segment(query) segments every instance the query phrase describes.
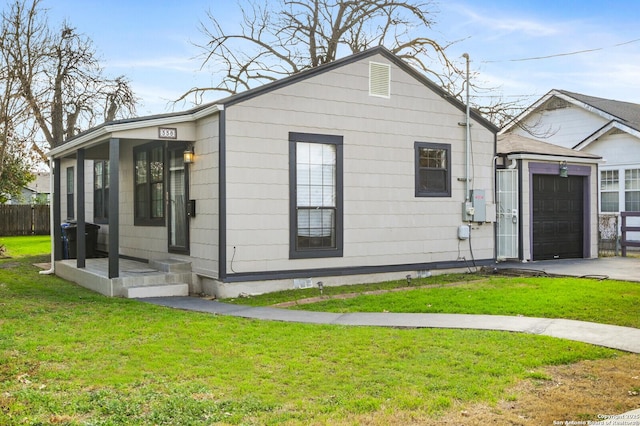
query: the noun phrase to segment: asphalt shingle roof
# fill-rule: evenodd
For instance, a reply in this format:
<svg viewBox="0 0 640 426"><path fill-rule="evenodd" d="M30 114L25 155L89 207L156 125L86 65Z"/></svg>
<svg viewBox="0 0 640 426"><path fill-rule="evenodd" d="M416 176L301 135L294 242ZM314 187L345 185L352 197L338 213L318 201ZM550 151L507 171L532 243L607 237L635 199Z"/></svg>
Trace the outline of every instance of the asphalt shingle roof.
<svg viewBox="0 0 640 426"><path fill-rule="evenodd" d="M599 110L616 117L623 123L636 130L640 131L640 104L600 98L562 90L555 90L558 92L570 97Z"/></svg>
<svg viewBox="0 0 640 426"><path fill-rule="evenodd" d="M497 141L497 154L531 154L579 158L592 159L596 160L601 158L600 156L580 151L541 141L508 132L507 134L499 135Z"/></svg>

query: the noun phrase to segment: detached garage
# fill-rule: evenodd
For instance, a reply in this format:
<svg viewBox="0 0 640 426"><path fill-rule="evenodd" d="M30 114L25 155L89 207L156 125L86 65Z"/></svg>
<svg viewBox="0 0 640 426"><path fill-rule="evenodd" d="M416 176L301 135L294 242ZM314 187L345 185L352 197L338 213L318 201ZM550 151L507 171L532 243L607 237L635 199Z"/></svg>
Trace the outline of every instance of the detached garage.
<svg viewBox="0 0 640 426"><path fill-rule="evenodd" d="M515 259L523 261L597 257L597 164L601 157L512 134L499 136L497 145L498 163L496 182L498 217L497 226L497 256L499 260Z"/></svg>

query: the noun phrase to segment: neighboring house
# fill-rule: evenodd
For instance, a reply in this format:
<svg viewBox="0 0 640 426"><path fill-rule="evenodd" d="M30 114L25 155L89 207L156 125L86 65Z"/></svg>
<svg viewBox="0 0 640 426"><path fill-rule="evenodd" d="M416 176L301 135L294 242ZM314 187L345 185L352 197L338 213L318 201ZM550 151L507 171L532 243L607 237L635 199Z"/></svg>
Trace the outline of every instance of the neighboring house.
<svg viewBox="0 0 640 426"><path fill-rule="evenodd" d="M23 188L20 195L9 200L6 204L48 204L50 195L50 173L46 172L35 172L35 179Z"/></svg>
<svg viewBox="0 0 640 426"><path fill-rule="evenodd" d="M466 106L381 46L188 111L112 122L96 127L51 150L50 155L55 165L54 220L72 219L100 222L101 243L108 252L108 273L113 289L120 272L119 257L153 262L165 259L190 262L193 279L189 290L226 297L292 288L322 281L326 285L377 281L490 264L495 260L495 206L493 192L496 128L472 110L469 116L471 143L466 141ZM54 229L56 273L81 282L61 261L60 229ZM107 294L124 295L120 290L93 289ZM85 267L80 246L77 267Z"/></svg>
<svg viewBox="0 0 640 426"><path fill-rule="evenodd" d="M640 104L604 99L561 90L552 90L525 111L499 133L509 133L522 135L581 152L603 157L599 167L598 185L599 191L599 212L606 215L610 214L617 215L621 212L630 211L640 211Z"/></svg>
<svg viewBox="0 0 640 426"><path fill-rule="evenodd" d="M496 175L497 221L497 260L516 259L524 261L575 258L592 258L598 256L597 221L597 168L599 156L528 138L515 133L508 133L498 136L497 150L498 156Z"/></svg>

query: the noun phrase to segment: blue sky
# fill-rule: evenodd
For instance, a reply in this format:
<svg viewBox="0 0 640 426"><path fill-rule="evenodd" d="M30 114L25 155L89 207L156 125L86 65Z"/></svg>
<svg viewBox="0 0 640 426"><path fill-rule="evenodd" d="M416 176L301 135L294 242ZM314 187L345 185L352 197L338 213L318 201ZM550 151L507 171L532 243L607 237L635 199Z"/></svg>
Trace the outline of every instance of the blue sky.
<svg viewBox="0 0 640 426"><path fill-rule="evenodd" d="M428 36L443 44L456 41L448 50L449 57L463 62L461 55L466 52L470 55L472 69L479 71L479 81L484 85L498 88L491 94L508 100L523 99L528 105L552 89L563 89L595 96L640 103L640 3L635 0L618 1L560 0L515 1L501 0L443 0L434 2L435 24ZM192 87L209 85L216 78L209 70L201 70L200 50L192 44L206 42L198 27L207 20L205 11L209 10L224 22L237 24L240 15L235 1L230 0L43 0L43 6L48 8L51 24L67 19L73 26L93 40L107 72L112 77L124 74L132 80L133 88L143 102L138 109L139 116L171 111L170 102Z"/></svg>

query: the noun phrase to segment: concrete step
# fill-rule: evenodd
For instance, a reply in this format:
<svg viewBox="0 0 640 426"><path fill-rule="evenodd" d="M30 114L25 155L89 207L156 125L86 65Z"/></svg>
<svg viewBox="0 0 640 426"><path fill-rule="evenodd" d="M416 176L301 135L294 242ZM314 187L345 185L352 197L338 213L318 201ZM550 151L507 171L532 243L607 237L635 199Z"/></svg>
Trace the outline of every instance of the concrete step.
<svg viewBox="0 0 640 426"><path fill-rule="evenodd" d="M165 284L141 286L134 286L125 288L125 298L141 298L160 297L183 296L189 296L189 286L185 283L173 283L171 284Z"/></svg>
<svg viewBox="0 0 640 426"><path fill-rule="evenodd" d="M170 273L180 273L191 272L191 262L182 260L174 259L163 259L159 260L149 260L149 267L155 269L159 271Z"/></svg>

